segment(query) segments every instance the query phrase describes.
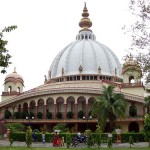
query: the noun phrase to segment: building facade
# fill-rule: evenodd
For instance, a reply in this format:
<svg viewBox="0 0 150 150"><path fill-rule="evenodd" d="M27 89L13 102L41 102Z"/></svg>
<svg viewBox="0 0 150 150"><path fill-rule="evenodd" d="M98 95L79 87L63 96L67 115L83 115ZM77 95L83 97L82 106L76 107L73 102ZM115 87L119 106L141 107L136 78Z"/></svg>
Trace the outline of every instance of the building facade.
<svg viewBox="0 0 150 150"><path fill-rule="evenodd" d="M59 123L66 123L69 128L84 131L87 127L92 130L96 130L97 118L89 118L92 107L95 97L102 95L103 86L111 85L115 86L115 92L124 94L126 100L128 104L128 108L124 119L117 118L117 124L124 132L131 131L140 132L143 128L145 111L144 102L144 87L141 81L142 74L140 66L137 61L133 58L131 54L128 56L122 66L113 51L106 46L96 41L96 37L90 28L92 25L87 8L85 3L82 15L82 18L79 23L81 29L77 35L75 41L67 45L55 58L52 63L44 82L44 84L25 92L23 91L24 83L23 77L16 72L15 69L13 73L7 75L4 81L4 90L2 93L2 99L0 105L0 118L4 118L5 111L10 111L11 116L5 119L5 123L14 123L18 122L26 125L30 124L33 128L39 128L43 127L50 131L52 131L53 126ZM25 112L27 116L30 111L34 115L34 119L26 120L24 115L21 119L16 117L17 112ZM133 106L137 111L136 117L130 116L129 111ZM68 118L68 112L72 112L73 116ZM84 117L79 116L79 112L82 112ZM48 113L53 114L49 120ZM42 115L40 120L38 116L39 112ZM107 133L107 124L105 130ZM61 113L60 118L57 116Z"/></svg>

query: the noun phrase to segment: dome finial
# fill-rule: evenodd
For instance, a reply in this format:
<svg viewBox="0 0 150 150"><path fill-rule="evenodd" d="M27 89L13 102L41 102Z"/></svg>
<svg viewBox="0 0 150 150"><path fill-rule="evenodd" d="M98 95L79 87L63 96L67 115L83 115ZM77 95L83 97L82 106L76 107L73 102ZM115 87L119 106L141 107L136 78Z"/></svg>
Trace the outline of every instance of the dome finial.
<svg viewBox="0 0 150 150"><path fill-rule="evenodd" d="M85 3L82 15L83 18L80 20L79 25L82 29L81 28L80 32L83 31L90 31L93 32L89 29L92 25L92 23L90 19L88 18L89 14L86 6L86 1Z"/></svg>

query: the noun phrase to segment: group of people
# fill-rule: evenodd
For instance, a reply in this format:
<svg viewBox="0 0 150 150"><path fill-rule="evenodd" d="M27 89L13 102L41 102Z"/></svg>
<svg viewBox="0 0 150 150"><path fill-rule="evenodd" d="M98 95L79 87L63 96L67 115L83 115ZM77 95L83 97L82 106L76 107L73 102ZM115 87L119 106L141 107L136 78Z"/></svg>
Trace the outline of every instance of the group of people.
<svg viewBox="0 0 150 150"><path fill-rule="evenodd" d="M53 139L53 146L64 146L64 137L59 137L58 133L56 131ZM34 131L32 136L33 138L33 142L36 143L37 143L37 138L36 131ZM42 133L42 142L45 143L45 135L46 134Z"/></svg>

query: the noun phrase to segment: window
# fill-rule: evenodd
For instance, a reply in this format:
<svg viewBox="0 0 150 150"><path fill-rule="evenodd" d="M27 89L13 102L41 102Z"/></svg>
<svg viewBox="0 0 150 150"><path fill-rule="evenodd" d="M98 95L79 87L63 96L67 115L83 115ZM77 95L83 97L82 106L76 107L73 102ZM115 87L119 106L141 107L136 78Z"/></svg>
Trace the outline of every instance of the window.
<svg viewBox="0 0 150 150"><path fill-rule="evenodd" d="M12 88L13 87L9 86L8 89L9 94L11 94Z"/></svg>

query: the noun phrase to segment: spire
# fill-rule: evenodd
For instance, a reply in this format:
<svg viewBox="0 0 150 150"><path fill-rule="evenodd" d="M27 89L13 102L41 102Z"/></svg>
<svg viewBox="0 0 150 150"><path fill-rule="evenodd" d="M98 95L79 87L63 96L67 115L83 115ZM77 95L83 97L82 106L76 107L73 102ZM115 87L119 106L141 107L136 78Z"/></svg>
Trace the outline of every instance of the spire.
<svg viewBox="0 0 150 150"><path fill-rule="evenodd" d="M88 18L89 14L86 6L86 3L85 3L82 15L83 18L80 20L79 25L82 29L81 28L80 32L83 31L91 31L91 32L93 31L89 29L92 25L92 23L90 19Z"/></svg>
<svg viewBox="0 0 150 150"><path fill-rule="evenodd" d="M14 72L12 73L16 73L16 67L14 67Z"/></svg>

